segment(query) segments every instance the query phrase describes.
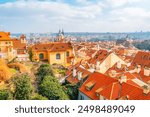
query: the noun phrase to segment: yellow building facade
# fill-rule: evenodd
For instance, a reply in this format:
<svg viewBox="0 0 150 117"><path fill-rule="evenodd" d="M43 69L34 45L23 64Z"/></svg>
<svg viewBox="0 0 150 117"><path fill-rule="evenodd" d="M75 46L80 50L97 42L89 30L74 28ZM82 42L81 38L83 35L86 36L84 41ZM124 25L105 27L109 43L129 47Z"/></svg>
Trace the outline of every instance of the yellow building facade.
<svg viewBox="0 0 150 117"><path fill-rule="evenodd" d="M71 44L71 43L55 42L51 42L53 43L45 44L37 44L31 47L31 48L33 55L33 60L38 61L47 61L51 64L60 64L64 66L65 67L70 66L72 62L72 60L74 57L73 52L73 48Z"/></svg>
<svg viewBox="0 0 150 117"><path fill-rule="evenodd" d="M13 42L11 38L10 37L10 33L8 32L0 32L0 58L8 59L9 60L13 58L14 57L13 54Z"/></svg>

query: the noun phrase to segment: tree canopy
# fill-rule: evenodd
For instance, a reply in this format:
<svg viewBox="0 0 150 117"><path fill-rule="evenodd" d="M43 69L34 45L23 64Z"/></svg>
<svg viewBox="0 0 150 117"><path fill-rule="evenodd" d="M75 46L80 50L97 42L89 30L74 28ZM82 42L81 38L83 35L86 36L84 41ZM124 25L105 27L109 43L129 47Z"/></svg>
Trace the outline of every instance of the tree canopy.
<svg viewBox="0 0 150 117"><path fill-rule="evenodd" d="M45 76L42 82L39 87L39 92L41 95L46 97L51 100L64 100L69 99L67 94L63 91L62 87L59 83L54 77L50 76Z"/></svg>
<svg viewBox="0 0 150 117"><path fill-rule="evenodd" d="M50 76L54 76L53 71L50 65L48 64L42 64L38 69L37 73L38 77L38 82L40 83L43 79L45 76L49 75Z"/></svg>
<svg viewBox="0 0 150 117"><path fill-rule="evenodd" d="M1 91L0 89L0 100L11 100L12 99L12 95L10 91L6 89L2 89Z"/></svg>
<svg viewBox="0 0 150 117"><path fill-rule="evenodd" d="M26 100L30 99L30 98L32 94L32 87L30 77L29 78L28 74L20 74L22 75L18 75L13 78L14 90L14 98L17 100Z"/></svg>

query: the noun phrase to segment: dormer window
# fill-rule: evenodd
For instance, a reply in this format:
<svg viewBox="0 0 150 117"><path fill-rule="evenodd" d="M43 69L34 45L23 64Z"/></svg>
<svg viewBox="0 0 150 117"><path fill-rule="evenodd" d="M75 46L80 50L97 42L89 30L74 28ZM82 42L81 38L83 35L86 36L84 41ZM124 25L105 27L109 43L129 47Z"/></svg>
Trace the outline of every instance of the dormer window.
<svg viewBox="0 0 150 117"><path fill-rule="evenodd" d="M94 88L95 83L91 82L89 82L85 85L86 87L86 89L90 91L91 89L92 91L93 86Z"/></svg>

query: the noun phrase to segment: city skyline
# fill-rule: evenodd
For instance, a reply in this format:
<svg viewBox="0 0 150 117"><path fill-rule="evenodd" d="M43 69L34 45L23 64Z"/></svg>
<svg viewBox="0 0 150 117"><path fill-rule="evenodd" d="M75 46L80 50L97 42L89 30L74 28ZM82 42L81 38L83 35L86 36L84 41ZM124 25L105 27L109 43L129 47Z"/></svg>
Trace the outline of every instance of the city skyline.
<svg viewBox="0 0 150 117"><path fill-rule="evenodd" d="M58 29L63 29L67 32L125 32L146 31L150 30L150 25L146 25L150 23L150 10L149 6L150 2L149 0L100 0L102 1L96 0L41 0L0 0L0 26L3 30L12 32L13 33L22 32L20 33L37 32L58 32Z"/></svg>

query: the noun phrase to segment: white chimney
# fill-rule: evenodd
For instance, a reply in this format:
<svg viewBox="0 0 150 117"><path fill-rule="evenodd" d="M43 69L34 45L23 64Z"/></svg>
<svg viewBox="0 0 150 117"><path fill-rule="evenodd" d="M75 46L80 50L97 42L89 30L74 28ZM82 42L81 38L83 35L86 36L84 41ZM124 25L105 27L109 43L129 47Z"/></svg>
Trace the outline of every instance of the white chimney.
<svg viewBox="0 0 150 117"><path fill-rule="evenodd" d="M96 63L96 70L100 70L100 62L98 60Z"/></svg>
<svg viewBox="0 0 150 117"><path fill-rule="evenodd" d="M78 74L78 80L80 81L82 77L82 72L79 71Z"/></svg>
<svg viewBox="0 0 150 117"><path fill-rule="evenodd" d="M143 93L147 95L150 91L150 90L149 86L144 85L143 88Z"/></svg>
<svg viewBox="0 0 150 117"><path fill-rule="evenodd" d="M136 73L140 73L141 70L141 66L139 64L137 67L136 65L135 71Z"/></svg>
<svg viewBox="0 0 150 117"><path fill-rule="evenodd" d="M127 63L127 67L129 67L131 64L132 63Z"/></svg>
<svg viewBox="0 0 150 117"><path fill-rule="evenodd" d="M78 74L75 72L77 72L75 68L73 68L73 78Z"/></svg>
<svg viewBox="0 0 150 117"><path fill-rule="evenodd" d="M150 76L150 69L146 67L144 69L144 75L146 76Z"/></svg>
<svg viewBox="0 0 150 117"><path fill-rule="evenodd" d="M117 68L120 69L121 67L121 62L119 60L117 63Z"/></svg>
<svg viewBox="0 0 150 117"><path fill-rule="evenodd" d="M121 84L122 84L122 83L127 81L127 77L123 74L120 78L119 80Z"/></svg>

